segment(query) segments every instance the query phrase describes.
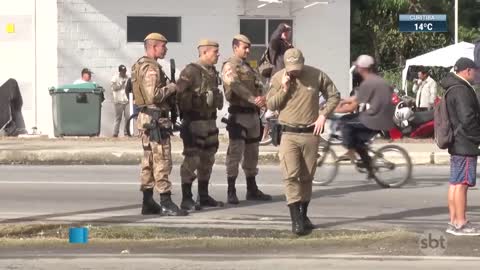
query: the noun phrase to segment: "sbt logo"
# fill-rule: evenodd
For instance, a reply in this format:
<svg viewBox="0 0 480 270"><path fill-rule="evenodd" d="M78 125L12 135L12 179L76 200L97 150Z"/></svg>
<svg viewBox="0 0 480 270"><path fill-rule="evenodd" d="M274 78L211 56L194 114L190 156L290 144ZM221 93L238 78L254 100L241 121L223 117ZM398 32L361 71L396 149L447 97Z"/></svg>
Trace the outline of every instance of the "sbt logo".
<svg viewBox="0 0 480 270"><path fill-rule="evenodd" d="M432 231L427 231L420 235L418 242L419 248L424 255L432 256L441 255L446 251L447 247L447 240L446 236L442 232L435 230L430 230Z"/></svg>

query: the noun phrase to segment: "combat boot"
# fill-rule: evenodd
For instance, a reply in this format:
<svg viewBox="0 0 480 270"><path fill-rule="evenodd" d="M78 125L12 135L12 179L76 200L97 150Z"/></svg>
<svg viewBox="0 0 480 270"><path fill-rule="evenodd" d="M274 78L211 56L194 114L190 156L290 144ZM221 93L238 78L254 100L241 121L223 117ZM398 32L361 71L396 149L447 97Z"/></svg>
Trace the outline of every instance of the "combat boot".
<svg viewBox="0 0 480 270"><path fill-rule="evenodd" d="M310 201L306 201L308 202L302 202L300 205L300 212L304 222L305 229L308 230L313 230L314 228L314 226L309 218L308 218L307 214L308 208L308 204L309 206Z"/></svg>
<svg viewBox="0 0 480 270"><path fill-rule="evenodd" d="M239 202L238 198L236 194L235 181L236 183L236 177L228 177L227 179L228 183L227 196L227 202L230 204L239 204Z"/></svg>
<svg viewBox="0 0 480 270"><path fill-rule="evenodd" d="M247 185L247 189L246 200L263 201L269 201L273 199L270 195L266 194L259 190L256 181L255 177L247 177L246 179Z"/></svg>
<svg viewBox="0 0 480 270"><path fill-rule="evenodd" d="M292 232L297 235L301 236L302 235L306 235L307 233L303 219L300 212L300 206L301 202L296 202L288 205L292 222Z"/></svg>
<svg viewBox="0 0 480 270"><path fill-rule="evenodd" d="M199 193L198 199L200 206L205 207L223 207L224 203L220 201L217 201L209 195L208 188L209 182L207 181L200 181L199 179L198 184L198 195Z"/></svg>
<svg viewBox="0 0 480 270"><path fill-rule="evenodd" d="M181 206L180 204L181 209L189 211L197 210L201 210L201 206L196 203L193 199L192 188L192 184L190 183L191 184L184 183L186 184L182 184L182 199Z"/></svg>
<svg viewBox="0 0 480 270"><path fill-rule="evenodd" d="M148 215L161 214L161 208L159 204L153 199L153 188L151 189L147 189L143 191L143 198L142 209L141 211L142 215Z"/></svg>
<svg viewBox="0 0 480 270"><path fill-rule="evenodd" d="M171 199L171 192L166 192L168 193L164 193L160 194L160 204L162 212L163 215L168 216L184 216L188 215L188 212L179 208Z"/></svg>

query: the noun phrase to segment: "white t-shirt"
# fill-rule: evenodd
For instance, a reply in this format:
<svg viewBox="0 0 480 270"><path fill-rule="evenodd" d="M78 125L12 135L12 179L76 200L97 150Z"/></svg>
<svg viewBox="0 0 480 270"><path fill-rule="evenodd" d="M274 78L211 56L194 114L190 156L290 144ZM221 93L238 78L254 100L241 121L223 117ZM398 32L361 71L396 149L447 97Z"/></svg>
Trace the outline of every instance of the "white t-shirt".
<svg viewBox="0 0 480 270"><path fill-rule="evenodd" d="M74 81L73 84L77 84L90 83L95 83L91 81L86 81L82 79L78 79Z"/></svg>

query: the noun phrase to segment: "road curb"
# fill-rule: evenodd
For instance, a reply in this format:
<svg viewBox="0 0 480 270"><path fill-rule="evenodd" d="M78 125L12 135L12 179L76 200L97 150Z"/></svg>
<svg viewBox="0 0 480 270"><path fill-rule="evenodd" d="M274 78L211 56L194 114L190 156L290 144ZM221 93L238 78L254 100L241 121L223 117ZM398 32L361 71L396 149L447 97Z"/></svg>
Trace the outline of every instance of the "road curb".
<svg viewBox="0 0 480 270"><path fill-rule="evenodd" d="M63 151L59 150L53 151L14 151L4 150L0 152L0 164L13 164L36 165L137 165L141 162L142 152L140 151L109 152L101 151ZM438 152L409 152L413 165L449 165L449 157L448 153ZM275 165L279 164L278 152L260 152L259 161L259 165ZM178 165L183 161L183 154L179 151L174 151L172 155L173 164ZM226 151L216 153L215 163L220 165L225 164Z"/></svg>

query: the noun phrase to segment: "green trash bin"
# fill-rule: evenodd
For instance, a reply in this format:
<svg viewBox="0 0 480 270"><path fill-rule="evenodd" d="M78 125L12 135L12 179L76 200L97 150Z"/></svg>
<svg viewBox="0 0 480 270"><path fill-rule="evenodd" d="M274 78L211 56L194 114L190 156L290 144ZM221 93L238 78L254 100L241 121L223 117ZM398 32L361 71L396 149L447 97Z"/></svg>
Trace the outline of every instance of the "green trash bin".
<svg viewBox="0 0 480 270"><path fill-rule="evenodd" d="M50 88L49 91L52 97L54 133L54 137L73 136L97 136L100 134L101 116L101 104L104 99L104 89L94 83L84 83L82 84L69 84Z"/></svg>

